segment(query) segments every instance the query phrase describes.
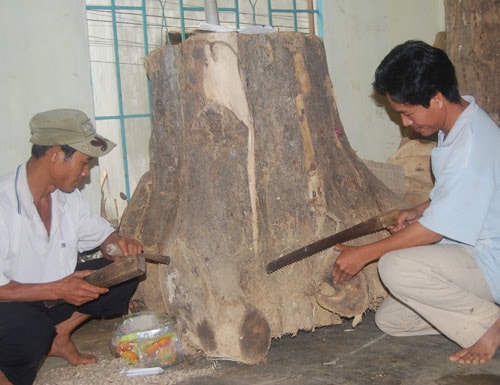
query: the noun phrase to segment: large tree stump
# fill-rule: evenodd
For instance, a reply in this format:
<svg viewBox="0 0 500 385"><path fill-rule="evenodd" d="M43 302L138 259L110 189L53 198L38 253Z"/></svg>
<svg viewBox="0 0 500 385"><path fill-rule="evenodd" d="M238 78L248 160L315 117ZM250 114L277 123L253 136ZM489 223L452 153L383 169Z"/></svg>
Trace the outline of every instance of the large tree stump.
<svg viewBox="0 0 500 385"><path fill-rule="evenodd" d="M401 204L394 194L371 173L350 147L338 115L322 42L319 38L298 33L277 33L254 35L228 33L195 35L183 43L154 51L146 62L153 100L153 130L150 143L151 169L142 179L123 218L121 231L141 240L148 251L171 255L170 266L148 266L147 280L140 285L140 294L150 308L167 312L176 317L185 349L198 350L211 357L222 357L247 363L264 361L272 338L342 322L342 317L359 319L366 310L375 308L385 296L373 263L348 283L334 287L330 278L335 252L326 251L269 275L265 271L266 263L280 255Z"/></svg>
<svg viewBox="0 0 500 385"><path fill-rule="evenodd" d="M479 105L500 125L500 78L499 74L500 62L500 30L499 26L500 14L500 0L495 0L445 0L446 26L446 50L455 66L461 92L475 97Z"/></svg>

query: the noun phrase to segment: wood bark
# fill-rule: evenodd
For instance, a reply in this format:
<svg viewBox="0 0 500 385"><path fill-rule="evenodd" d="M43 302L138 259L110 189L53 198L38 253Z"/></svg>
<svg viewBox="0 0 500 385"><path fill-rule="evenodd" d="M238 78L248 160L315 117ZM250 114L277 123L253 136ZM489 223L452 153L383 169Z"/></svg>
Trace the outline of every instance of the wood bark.
<svg viewBox="0 0 500 385"><path fill-rule="evenodd" d="M331 249L268 275L264 267L272 259L404 203L371 173L351 148L339 118L321 39L298 33L279 33L248 35L233 33L197 34L183 43L154 51L146 62L153 100L153 129L150 144L151 167L138 186L123 217L121 231L142 241L147 251L172 256L170 266L148 266L147 279L140 285L140 294L149 307L176 316L186 351L200 351L210 357L223 357L248 364L264 361L272 338L342 322L342 318L354 318L357 323L367 309L375 309L386 294L378 280L375 263L370 265L347 284L332 286L331 272L336 253ZM377 234L354 242L361 242L388 235Z"/></svg>
<svg viewBox="0 0 500 385"><path fill-rule="evenodd" d="M455 67L460 89L462 94L473 95L480 106L500 125L500 44L500 0L445 0L446 26L446 50Z"/></svg>

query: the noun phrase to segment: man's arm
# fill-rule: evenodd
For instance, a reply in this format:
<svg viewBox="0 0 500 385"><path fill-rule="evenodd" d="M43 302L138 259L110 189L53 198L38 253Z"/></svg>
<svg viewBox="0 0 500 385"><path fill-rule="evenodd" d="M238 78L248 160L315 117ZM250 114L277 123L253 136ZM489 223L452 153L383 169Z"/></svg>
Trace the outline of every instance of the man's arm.
<svg viewBox="0 0 500 385"><path fill-rule="evenodd" d="M63 299L66 302L77 306L96 299L101 295L109 291L108 289L95 286L82 279L93 271L88 270L86 271L77 271L70 275L62 279L56 281L45 283L27 284L14 281L9 281L7 284L0 286L0 301L4 302L11 301L19 301L23 302L34 301L57 300ZM105 254L105 249L108 244L113 243L117 244L120 248L124 256L141 253L143 249L141 244L133 239L125 237L121 237L117 232L112 232L105 240L101 246L101 249L105 257L112 260L116 259Z"/></svg>
<svg viewBox="0 0 500 385"><path fill-rule="evenodd" d="M397 225L388 227L388 229L392 234L403 229L409 224L411 224L417 221L421 218L425 210L429 206L431 202L430 200L427 200L422 203L412 208L405 210L401 210L400 214L397 221Z"/></svg>
<svg viewBox="0 0 500 385"><path fill-rule="evenodd" d="M82 279L93 271L87 270L85 271L78 271L60 280L47 283L27 284L11 281L4 285L0 286L0 301L5 302L26 302L33 301L56 300L62 299L67 302L77 306L96 299L101 295L109 291L108 289L95 286Z"/></svg>

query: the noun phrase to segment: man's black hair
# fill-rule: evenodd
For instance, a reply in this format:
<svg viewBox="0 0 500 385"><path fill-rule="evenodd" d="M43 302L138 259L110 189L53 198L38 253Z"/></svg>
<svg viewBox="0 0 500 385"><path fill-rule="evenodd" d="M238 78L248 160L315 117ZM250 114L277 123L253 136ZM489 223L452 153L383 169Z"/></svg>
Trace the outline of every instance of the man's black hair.
<svg viewBox="0 0 500 385"><path fill-rule="evenodd" d="M458 84L453 64L444 51L429 45L421 41L410 40L393 48L382 61L376 69L373 86L376 92L381 95L390 95L391 99L398 103L414 105L421 105L428 109L431 98L439 92L450 102L459 104L461 99L458 89Z"/></svg>
<svg viewBox="0 0 500 385"><path fill-rule="evenodd" d="M48 146L33 144L32 147L31 151L31 155L35 158L39 158L46 154L47 151L54 146L50 145ZM71 158L76 151L77 150L67 145L60 145L61 149L64 153L65 154L64 159L67 160L71 159Z"/></svg>

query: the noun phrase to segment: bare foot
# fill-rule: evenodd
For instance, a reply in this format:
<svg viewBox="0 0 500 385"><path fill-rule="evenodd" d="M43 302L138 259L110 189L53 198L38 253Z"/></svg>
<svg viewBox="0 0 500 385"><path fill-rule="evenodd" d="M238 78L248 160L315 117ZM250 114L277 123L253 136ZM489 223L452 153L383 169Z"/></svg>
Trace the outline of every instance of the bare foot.
<svg viewBox="0 0 500 385"><path fill-rule="evenodd" d="M86 364L96 363L98 361L94 355L86 354L80 354L77 349L75 344L69 336L61 335L57 335L54 340L51 349L48 354L50 356L56 356L61 357L65 359L71 364L75 366L79 365Z"/></svg>
<svg viewBox="0 0 500 385"><path fill-rule="evenodd" d="M94 355L82 354L79 353L71 337L71 335L75 328L81 324L91 316L84 314L75 311L70 318L57 325L56 328L57 333L54 339L50 350L48 354L50 356L57 356L65 359L74 366L78 365L96 363L97 359Z"/></svg>
<svg viewBox="0 0 500 385"><path fill-rule="evenodd" d="M13 385L7 378L1 370L0 373L0 385Z"/></svg>
<svg viewBox="0 0 500 385"><path fill-rule="evenodd" d="M491 328L473 345L471 347L460 350L449 357L450 361L458 362L464 364L479 364L484 363L492 359L500 343L500 317Z"/></svg>

